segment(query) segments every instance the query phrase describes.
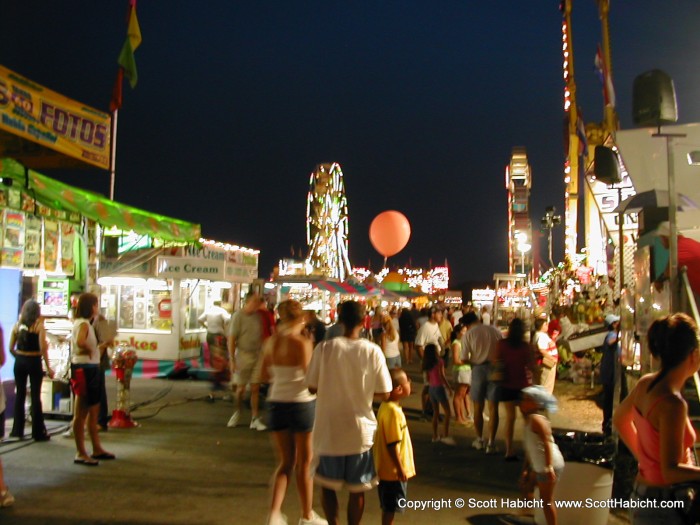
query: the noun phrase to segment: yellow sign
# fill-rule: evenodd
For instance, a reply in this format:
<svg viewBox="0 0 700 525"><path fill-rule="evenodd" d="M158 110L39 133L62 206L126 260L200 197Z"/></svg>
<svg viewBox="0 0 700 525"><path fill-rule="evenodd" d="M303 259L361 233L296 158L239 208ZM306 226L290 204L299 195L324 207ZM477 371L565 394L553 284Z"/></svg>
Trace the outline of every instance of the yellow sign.
<svg viewBox="0 0 700 525"><path fill-rule="evenodd" d="M31 168L48 167L61 167L69 164L58 155L51 155L52 151L100 168L109 169L110 147L110 116L106 114L67 98L31 81L12 71L0 66L0 156L13 157Z"/></svg>

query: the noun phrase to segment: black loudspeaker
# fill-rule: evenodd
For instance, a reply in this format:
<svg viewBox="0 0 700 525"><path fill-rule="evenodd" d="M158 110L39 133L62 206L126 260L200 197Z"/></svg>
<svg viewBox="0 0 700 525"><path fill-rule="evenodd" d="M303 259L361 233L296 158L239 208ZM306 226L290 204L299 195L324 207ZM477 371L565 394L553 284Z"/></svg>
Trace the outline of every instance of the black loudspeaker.
<svg viewBox="0 0 700 525"><path fill-rule="evenodd" d="M112 236L106 236L103 241L104 253L105 258L117 258L118 254L119 238Z"/></svg>
<svg viewBox="0 0 700 525"><path fill-rule="evenodd" d="M660 70L652 70L636 77L633 86L633 115L634 123L639 126L658 126L677 122L678 117L675 90L672 78Z"/></svg>
<svg viewBox="0 0 700 525"><path fill-rule="evenodd" d="M620 165L617 154L611 148L600 145L596 145L594 155L594 173L597 180L609 185L622 182Z"/></svg>

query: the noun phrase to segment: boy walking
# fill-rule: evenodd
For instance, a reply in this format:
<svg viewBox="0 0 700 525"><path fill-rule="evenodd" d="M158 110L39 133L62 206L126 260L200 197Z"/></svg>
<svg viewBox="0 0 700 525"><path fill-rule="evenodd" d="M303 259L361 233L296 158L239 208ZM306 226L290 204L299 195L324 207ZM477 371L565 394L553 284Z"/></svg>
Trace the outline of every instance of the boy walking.
<svg viewBox="0 0 700 525"><path fill-rule="evenodd" d="M403 369L391 369L392 389L389 395L389 399L381 404L377 416L378 428L374 446L374 460L379 479L378 491L382 513L382 525L390 525L394 523L394 512L403 512L403 508L399 504L399 500L406 500L407 490L407 480L415 475L415 469L412 445L405 415L400 405L400 400L411 394L411 383Z"/></svg>

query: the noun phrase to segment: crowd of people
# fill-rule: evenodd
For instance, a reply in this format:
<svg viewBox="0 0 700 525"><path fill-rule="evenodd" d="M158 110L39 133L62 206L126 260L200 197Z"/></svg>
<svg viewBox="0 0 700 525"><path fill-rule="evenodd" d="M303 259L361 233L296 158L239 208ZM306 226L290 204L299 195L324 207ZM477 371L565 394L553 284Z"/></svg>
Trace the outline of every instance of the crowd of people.
<svg viewBox="0 0 700 525"><path fill-rule="evenodd" d="M399 500L406 497L407 480L415 475L411 442L400 401L412 392L409 374L401 367L418 359L423 376L422 405L433 426L433 442L454 446L456 442L449 434L453 410L459 424L474 424L477 435L472 447L497 455L498 404L505 403L507 416L505 458L508 462L518 458L513 447L515 409L519 405L537 443L524 448L527 479L539 487L543 498L552 498L553 487L563 467L554 443L542 414L556 405L549 386L531 387L541 378L544 356L554 354L549 346L543 348L527 343L523 320L514 319L505 338L489 321L488 313L470 310L445 311L441 308L388 310L378 307L369 313L356 301L339 304L336 324L321 330L316 316L303 311L299 303L288 299L277 306L278 323L269 321L269 311L260 297L249 293L242 308L231 317L227 329L231 377L236 386L237 406L228 424L232 428L240 423L243 396L249 387L251 406L250 428L257 430L270 429L279 463L274 473L268 523L275 525L288 522L281 509L290 480L296 480L302 513L299 523L339 523L338 490L345 488L348 492L347 522L359 524L365 507L365 493L377 485L384 523L393 523L395 513L400 512ZM325 519L316 514L312 505L312 482L321 487ZM267 419L264 423L260 414L260 384L271 384L267 396ZM530 458L534 450L547 451L542 457ZM530 405L521 403L530 387ZM375 417L373 402L382 402ZM488 408L488 430L484 427ZM502 377L493 373L497 367Z"/></svg>
<svg viewBox="0 0 700 525"><path fill-rule="evenodd" d="M505 335L490 323L489 313L467 309L445 312L442 308L389 310L377 308L368 316L362 304L351 301L339 304L336 323L328 328L296 301L288 300L277 305L278 320L258 295L251 293L232 317L222 307L201 317L210 344L221 347L212 352L218 367L213 379L213 391L221 390L230 379L235 386L235 410L227 425L234 428L241 422L246 392L250 391L250 429L270 431L278 463L272 478L268 524L277 525L288 523L282 511L288 485L295 480L301 509L300 525L340 523L338 490L349 492L346 514L349 524L361 523L367 492L377 487L384 525L392 523L407 494L407 481L416 475L411 438L400 402L413 392L410 375L402 366L419 359L423 382L422 405L432 424L432 442L455 446L449 431L453 411L458 424L473 424L476 436L471 446L491 456L500 452L496 440L499 423L499 404L505 405L504 461L525 460L519 485L525 498L538 488L547 524L558 523L553 491L566 465L552 435L548 415L557 409L552 390L559 356L556 341L561 324L537 318L530 339L523 319L512 318ZM615 427L640 466L633 497L639 499L670 500L688 496L690 483L700 483L700 468L694 465L692 454L696 435L681 393L686 381L700 368L700 353L697 324L683 313L655 320L648 332L650 353L661 362L659 370L642 378L613 414L611 385L617 372L619 316L608 314L602 371L604 388L604 429ZM98 297L84 292L77 300L71 344L71 381L75 399L71 428L76 447L75 464L93 466L116 457L101 446L98 415L105 385L99 362L113 342L100 337ZM53 376L47 353L45 332L38 303L28 300L10 334L8 349L15 358L16 397L12 437L24 438L24 406L28 384L31 392L32 438L38 442L50 439L44 424L39 393L43 373ZM639 506L632 513L634 523L686 523L674 509ZM524 420L522 459L518 457L513 438L518 406ZM0 508L15 502L6 484L0 461ZM320 486L324 519L313 510L313 484ZM260 385L269 384L263 421ZM3 335L0 330L0 367L5 361ZM86 448L86 430L92 446L91 454ZM0 395L0 414L4 409L4 396Z"/></svg>

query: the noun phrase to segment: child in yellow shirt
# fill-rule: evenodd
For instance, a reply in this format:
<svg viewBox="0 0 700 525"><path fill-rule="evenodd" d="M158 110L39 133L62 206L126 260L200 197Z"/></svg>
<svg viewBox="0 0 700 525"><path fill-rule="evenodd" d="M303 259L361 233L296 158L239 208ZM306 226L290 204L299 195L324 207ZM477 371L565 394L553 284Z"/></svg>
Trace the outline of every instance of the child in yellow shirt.
<svg viewBox="0 0 700 525"><path fill-rule="evenodd" d="M382 511L382 525L390 525L394 523L394 513L403 511L402 500L405 504L407 489L407 480L416 475L413 454L412 444L407 425L406 418L400 405L400 400L411 394L411 382L406 373L400 368L389 370L392 378L392 389L388 401L382 403L377 414L378 427L373 450L376 470L379 478L378 492Z"/></svg>

